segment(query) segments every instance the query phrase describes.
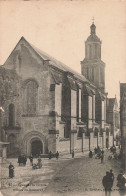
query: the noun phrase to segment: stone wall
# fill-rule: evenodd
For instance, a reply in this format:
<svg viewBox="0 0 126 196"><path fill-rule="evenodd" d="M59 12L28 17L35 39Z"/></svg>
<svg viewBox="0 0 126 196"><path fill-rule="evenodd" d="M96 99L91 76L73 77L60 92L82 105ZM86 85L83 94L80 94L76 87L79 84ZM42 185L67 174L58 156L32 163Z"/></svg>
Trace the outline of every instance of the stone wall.
<svg viewBox="0 0 126 196"><path fill-rule="evenodd" d="M59 141L58 149L60 153L63 152L61 153L66 153L64 152L70 153L70 140L68 139L69 140L65 140Z"/></svg>

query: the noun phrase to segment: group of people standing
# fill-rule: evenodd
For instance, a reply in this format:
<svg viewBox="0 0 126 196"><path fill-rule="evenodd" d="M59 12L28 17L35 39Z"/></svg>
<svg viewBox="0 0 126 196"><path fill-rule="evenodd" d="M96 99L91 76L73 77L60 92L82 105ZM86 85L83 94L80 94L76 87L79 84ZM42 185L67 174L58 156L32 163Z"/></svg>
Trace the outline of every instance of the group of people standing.
<svg viewBox="0 0 126 196"><path fill-rule="evenodd" d="M56 157L57 161L59 157L59 152L57 150L56 154L53 154L50 150L49 155L49 159L54 158L52 157Z"/></svg>
<svg viewBox="0 0 126 196"><path fill-rule="evenodd" d="M25 166L27 161L27 157L24 155L19 155L18 160L19 166Z"/></svg>
<svg viewBox="0 0 126 196"><path fill-rule="evenodd" d="M105 196L110 196L111 194L112 189L114 180L114 175L112 170L111 168L110 172L106 171L106 175L103 177L102 182L103 186L105 190ZM117 183L116 187L117 186L121 196L125 196L126 189L125 186L126 180L124 176L123 177L123 172L122 169L117 177Z"/></svg>
<svg viewBox="0 0 126 196"><path fill-rule="evenodd" d="M104 157L104 150L102 149L100 149L99 145L96 149L96 146L94 150L95 156L95 158L101 159L101 163L103 163ZM93 157L93 153L90 149L89 154L89 158L92 158Z"/></svg>

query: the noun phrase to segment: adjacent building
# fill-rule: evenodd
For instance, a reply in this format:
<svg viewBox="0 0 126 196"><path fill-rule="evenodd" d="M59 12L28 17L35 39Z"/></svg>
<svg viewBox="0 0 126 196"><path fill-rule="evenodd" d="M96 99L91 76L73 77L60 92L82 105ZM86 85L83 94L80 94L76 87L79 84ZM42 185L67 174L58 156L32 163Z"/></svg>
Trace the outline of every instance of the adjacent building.
<svg viewBox="0 0 126 196"><path fill-rule="evenodd" d="M126 83L120 83L120 122L121 138L121 144L122 160L122 166L126 173Z"/></svg>
<svg viewBox="0 0 126 196"><path fill-rule="evenodd" d="M8 156L16 156L21 153L28 155L45 154L52 150L54 154L57 150L61 153L70 153L74 150L75 151L93 150L95 147L99 146L103 148L108 147L113 145L113 137L111 134L111 124L107 123L106 118L106 112L107 94L105 91L105 64L101 59L101 42L96 33L96 27L93 23L91 26L91 32L85 43L85 57L83 61L81 61L82 75L76 72L61 62L33 46L23 37L19 41L14 49L2 67L0 72L1 84L3 88L2 96L5 95L4 101L1 104L5 111L2 115L2 125L1 127L4 140L9 143L8 152Z"/></svg>
<svg viewBox="0 0 126 196"><path fill-rule="evenodd" d="M116 96L115 98L107 98L107 109L106 107L107 111L107 120L106 118L107 123L111 125L111 131L110 133L113 137L113 145L117 145L116 146L120 145L120 134L121 136L120 129L120 116L118 104Z"/></svg>

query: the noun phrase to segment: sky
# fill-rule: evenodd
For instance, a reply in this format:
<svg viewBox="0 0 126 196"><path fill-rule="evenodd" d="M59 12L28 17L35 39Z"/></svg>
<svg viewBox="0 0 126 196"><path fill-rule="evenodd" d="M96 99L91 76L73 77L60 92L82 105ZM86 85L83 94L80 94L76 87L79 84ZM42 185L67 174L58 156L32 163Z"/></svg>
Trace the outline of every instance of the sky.
<svg viewBox="0 0 126 196"><path fill-rule="evenodd" d="M0 66L4 63L7 58L21 37L24 36L26 40L38 48L44 51L73 69L81 73L81 67L80 62L85 58L85 42L90 33L90 26L92 23L92 19L94 16L94 23L96 26L96 34L102 41L101 59L106 63L105 74L106 92L108 92L108 97L117 97L119 100L119 82L126 83L126 0L74 0L72 1L68 0L25 1L8 1L0 1Z"/></svg>

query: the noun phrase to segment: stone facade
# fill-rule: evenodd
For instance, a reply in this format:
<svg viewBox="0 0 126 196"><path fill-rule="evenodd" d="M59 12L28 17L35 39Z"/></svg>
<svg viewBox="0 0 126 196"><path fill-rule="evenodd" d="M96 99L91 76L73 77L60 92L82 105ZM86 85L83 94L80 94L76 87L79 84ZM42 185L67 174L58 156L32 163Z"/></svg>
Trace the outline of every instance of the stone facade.
<svg viewBox="0 0 126 196"><path fill-rule="evenodd" d="M107 120L106 118L107 123L111 124L111 133L110 133L113 137L113 145L120 145L120 118L119 109L116 97L114 98L107 98L107 110L106 108L107 114Z"/></svg>
<svg viewBox="0 0 126 196"><path fill-rule="evenodd" d="M122 160L122 166L126 173L126 83L120 83L120 122L121 138L121 144Z"/></svg>
<svg viewBox="0 0 126 196"><path fill-rule="evenodd" d="M91 34L90 39L87 40L86 45L86 54L85 61L81 62L82 68L82 75L72 70L64 64L41 51L37 49L29 43L22 37L4 64L0 69L1 81L4 91L8 89L3 103L1 100L1 104L5 111L2 115L2 131L6 142L10 142L8 149L8 156L16 156L21 153L28 155L45 154L51 151L55 154L58 149L59 153L77 151L92 150L99 145L103 148L111 146L110 125L106 123L106 103L107 95L105 91L104 70L105 64L100 60L101 56L101 43L98 37L93 33L94 26L91 26ZM86 74L85 67L92 71L92 66L94 66L94 71L89 78ZM88 52L90 48L89 43L91 43L91 61ZM11 85L12 91L10 87L6 88L6 85ZM6 76L8 73L8 79L5 81ZM95 65L95 60L97 61Z"/></svg>

